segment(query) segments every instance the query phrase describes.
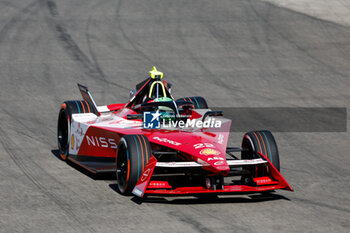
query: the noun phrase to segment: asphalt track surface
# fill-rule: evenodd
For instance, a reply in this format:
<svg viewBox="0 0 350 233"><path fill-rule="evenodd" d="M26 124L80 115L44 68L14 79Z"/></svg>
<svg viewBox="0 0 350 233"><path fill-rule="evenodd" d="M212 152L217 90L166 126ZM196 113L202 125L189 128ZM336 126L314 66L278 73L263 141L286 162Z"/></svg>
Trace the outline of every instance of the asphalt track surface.
<svg viewBox="0 0 350 233"><path fill-rule="evenodd" d="M142 203L116 193L114 177L95 177L74 166L69 165L57 158L56 125L58 110L62 101L81 98L75 83L80 82L89 86L99 105L127 101L129 89L146 77L152 65L156 65L174 85L173 94L178 97L201 95L207 99L210 106L243 107L349 107L350 91L350 28L256 0L191 1L187 0L136 1L38 0L1 0L0 5L0 213L0 232L296 232L350 232L350 183L349 132L327 133L275 133L280 152L282 173L296 192L278 191L268 198L257 195L224 197L217 199L199 200L195 198L152 198ZM240 145L243 133L232 133L230 145Z"/></svg>

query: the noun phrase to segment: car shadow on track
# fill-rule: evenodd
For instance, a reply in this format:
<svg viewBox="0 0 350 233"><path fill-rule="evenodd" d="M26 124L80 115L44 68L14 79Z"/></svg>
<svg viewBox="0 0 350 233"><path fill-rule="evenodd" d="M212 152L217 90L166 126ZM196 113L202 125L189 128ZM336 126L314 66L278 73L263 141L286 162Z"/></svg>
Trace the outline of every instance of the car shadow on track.
<svg viewBox="0 0 350 233"><path fill-rule="evenodd" d="M94 180L116 180L116 176L114 172L112 173L104 173L96 174L91 172L76 164L67 160L66 163L76 170ZM63 161L60 156L59 153L60 152L56 149L52 150L51 149L52 154L58 159L62 161Z"/></svg>
<svg viewBox="0 0 350 233"><path fill-rule="evenodd" d="M245 197L240 196L240 197L234 196L236 197L220 196L220 197L213 195L214 196L196 197L178 197L180 198L173 197L169 198L161 197L148 197L144 199L137 198L136 196L131 199L137 204L148 203L165 204L180 205L184 205L193 204L191 205L200 204L215 204L238 203L254 203L270 201L281 200L291 200L279 194L275 194L269 193L271 194L260 194L248 195Z"/></svg>

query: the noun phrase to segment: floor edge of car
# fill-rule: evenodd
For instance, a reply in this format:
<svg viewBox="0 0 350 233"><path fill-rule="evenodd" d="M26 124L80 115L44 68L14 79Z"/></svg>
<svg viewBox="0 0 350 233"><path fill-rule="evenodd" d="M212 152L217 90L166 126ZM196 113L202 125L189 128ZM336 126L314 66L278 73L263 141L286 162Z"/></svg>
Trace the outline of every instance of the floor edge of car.
<svg viewBox="0 0 350 233"><path fill-rule="evenodd" d="M111 173L116 171L115 164L115 162L109 162L103 161L105 162L93 161L79 161L69 156L68 155L68 160L80 166L93 173L106 173L111 172Z"/></svg>

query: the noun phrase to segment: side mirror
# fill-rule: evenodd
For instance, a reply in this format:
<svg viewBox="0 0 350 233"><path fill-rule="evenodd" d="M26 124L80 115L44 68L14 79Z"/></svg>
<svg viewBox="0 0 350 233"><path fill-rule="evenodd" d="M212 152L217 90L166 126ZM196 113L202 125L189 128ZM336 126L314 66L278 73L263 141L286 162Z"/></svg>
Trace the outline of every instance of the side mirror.
<svg viewBox="0 0 350 233"><path fill-rule="evenodd" d="M131 99L137 92L137 90L136 89L132 89L131 91L130 89L129 98Z"/></svg>
<svg viewBox="0 0 350 233"><path fill-rule="evenodd" d="M172 84L168 82L167 85L167 87L170 94L171 92L171 90Z"/></svg>
<svg viewBox="0 0 350 233"><path fill-rule="evenodd" d="M205 121L206 117L211 116L223 116L223 111L219 110L215 111L207 111L202 118L202 121Z"/></svg>

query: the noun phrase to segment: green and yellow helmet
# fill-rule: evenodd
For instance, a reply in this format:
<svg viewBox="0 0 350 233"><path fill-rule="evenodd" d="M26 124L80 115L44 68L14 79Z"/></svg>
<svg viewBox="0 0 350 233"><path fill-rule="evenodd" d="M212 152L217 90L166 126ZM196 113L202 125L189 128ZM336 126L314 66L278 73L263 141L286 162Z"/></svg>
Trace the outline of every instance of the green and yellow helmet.
<svg viewBox="0 0 350 233"><path fill-rule="evenodd" d="M155 98L158 99L162 97L167 97L166 91L163 83L161 80L163 77L163 73L157 70L155 66L154 65L151 71L149 71L151 79L152 79L149 90L148 98L153 99Z"/></svg>
<svg viewBox="0 0 350 233"><path fill-rule="evenodd" d="M161 112L162 119L164 119L168 121L173 121L175 118L175 114L171 108L164 106L159 106L160 114ZM162 97L154 99L154 102L165 102L174 101L171 98L167 97Z"/></svg>

